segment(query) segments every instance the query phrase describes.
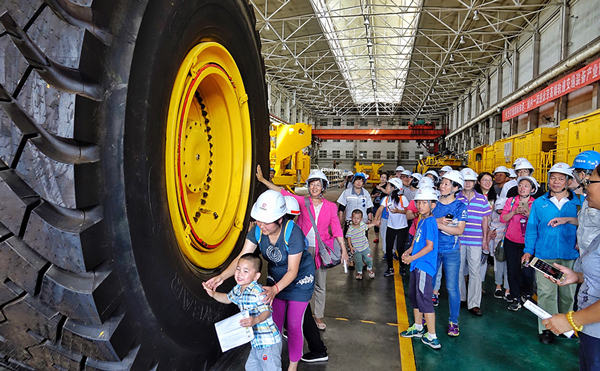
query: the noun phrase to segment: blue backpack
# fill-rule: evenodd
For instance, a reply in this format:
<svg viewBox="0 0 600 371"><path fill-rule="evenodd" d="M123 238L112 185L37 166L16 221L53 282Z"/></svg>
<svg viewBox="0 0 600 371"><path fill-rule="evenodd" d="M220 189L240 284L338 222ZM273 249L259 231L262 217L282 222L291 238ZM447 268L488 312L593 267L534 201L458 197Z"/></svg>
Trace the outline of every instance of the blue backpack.
<svg viewBox="0 0 600 371"><path fill-rule="evenodd" d="M284 241L287 253L288 252L289 254L289 240L295 223L291 220L287 220L284 227ZM255 230L255 237L257 241L257 245L259 245L261 240L262 234L261 230L256 225ZM308 241L306 237L304 237L304 250L308 250Z"/></svg>

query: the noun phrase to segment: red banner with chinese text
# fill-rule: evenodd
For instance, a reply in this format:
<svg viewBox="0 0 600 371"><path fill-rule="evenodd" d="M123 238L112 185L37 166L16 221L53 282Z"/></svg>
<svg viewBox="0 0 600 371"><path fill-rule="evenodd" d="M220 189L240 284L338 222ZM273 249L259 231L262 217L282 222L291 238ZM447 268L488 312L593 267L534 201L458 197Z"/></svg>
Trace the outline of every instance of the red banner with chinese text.
<svg viewBox="0 0 600 371"><path fill-rule="evenodd" d="M520 115L569 93L585 86L593 82L600 80L600 58L590 64L572 73L535 94L506 109L502 111L502 120L503 122Z"/></svg>

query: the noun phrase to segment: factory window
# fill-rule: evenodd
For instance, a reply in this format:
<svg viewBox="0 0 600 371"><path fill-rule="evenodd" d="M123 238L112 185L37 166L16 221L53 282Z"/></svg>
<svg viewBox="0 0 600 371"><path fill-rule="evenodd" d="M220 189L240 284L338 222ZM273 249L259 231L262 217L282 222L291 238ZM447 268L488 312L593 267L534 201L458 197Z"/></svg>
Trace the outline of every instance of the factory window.
<svg viewBox="0 0 600 371"><path fill-rule="evenodd" d="M386 158L389 159L395 159L395 151L387 151L387 155Z"/></svg>
<svg viewBox="0 0 600 371"><path fill-rule="evenodd" d="M381 157L381 151L373 151L373 159L380 159Z"/></svg>
<svg viewBox="0 0 600 371"><path fill-rule="evenodd" d="M381 140L373 140L373 142L381 142Z"/></svg>
<svg viewBox="0 0 600 371"><path fill-rule="evenodd" d="M366 119L361 118L360 120L359 118L359 126L368 126L368 124L366 120Z"/></svg>
<svg viewBox="0 0 600 371"><path fill-rule="evenodd" d="M421 159L424 153L419 151L418 151L414 153L415 155L415 159Z"/></svg>
<svg viewBox="0 0 600 371"><path fill-rule="evenodd" d="M347 143L352 143L355 141L353 140L346 140Z"/></svg>
<svg viewBox="0 0 600 371"><path fill-rule="evenodd" d="M367 151L359 151L359 158L362 159L366 159L367 157Z"/></svg>
<svg viewBox="0 0 600 371"><path fill-rule="evenodd" d="M401 151L400 154L400 159L409 159L409 152L407 151Z"/></svg>
<svg viewBox="0 0 600 371"><path fill-rule="evenodd" d="M341 141L339 140L333 140L334 143L338 143Z"/></svg>
<svg viewBox="0 0 600 371"><path fill-rule="evenodd" d="M352 119L348 119L346 122L346 126L353 126L351 127L355 126L354 120Z"/></svg>
<svg viewBox="0 0 600 371"><path fill-rule="evenodd" d="M328 140L324 139L323 138L322 143L326 143L327 141Z"/></svg>
<svg viewBox="0 0 600 371"><path fill-rule="evenodd" d="M346 151L345 154L345 158L348 159L352 159L354 156L354 151Z"/></svg>
<svg viewBox="0 0 600 371"><path fill-rule="evenodd" d="M319 153L319 158L326 158L327 156L327 150L320 150Z"/></svg>
<svg viewBox="0 0 600 371"><path fill-rule="evenodd" d="M340 157L340 151L338 150L333 150L332 153L332 157L335 159L339 159Z"/></svg>
<svg viewBox="0 0 600 371"><path fill-rule="evenodd" d="M407 143L410 141L408 140L401 140L401 143Z"/></svg>
<svg viewBox="0 0 600 371"><path fill-rule="evenodd" d="M319 121L319 125L322 126L327 126L328 122L327 119L320 119Z"/></svg>
<svg viewBox="0 0 600 371"><path fill-rule="evenodd" d="M393 140L387 140L387 143L394 143L397 141Z"/></svg>
<svg viewBox="0 0 600 371"><path fill-rule="evenodd" d="M337 126L337 127L341 126L341 118L335 118L337 119L333 119L333 126Z"/></svg>
<svg viewBox="0 0 600 371"><path fill-rule="evenodd" d="M360 140L360 142L367 142L367 140Z"/></svg>

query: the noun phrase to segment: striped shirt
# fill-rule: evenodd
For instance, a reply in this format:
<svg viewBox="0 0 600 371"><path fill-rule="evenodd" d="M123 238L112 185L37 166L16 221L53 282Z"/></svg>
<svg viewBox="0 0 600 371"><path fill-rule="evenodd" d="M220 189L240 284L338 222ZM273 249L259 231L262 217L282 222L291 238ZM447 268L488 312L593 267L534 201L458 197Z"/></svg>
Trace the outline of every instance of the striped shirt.
<svg viewBox="0 0 600 371"><path fill-rule="evenodd" d="M468 215L464 232L460 237L459 240L462 245L474 245L481 246L483 242L483 228L482 230L483 217L491 215L491 209L486 197L474 190L474 197L469 201L462 191L457 195L457 199L464 203L467 207Z"/></svg>
<svg viewBox="0 0 600 371"><path fill-rule="evenodd" d="M262 286L253 280L242 292L241 285L236 285L227 295L230 301L238 306L241 311L248 310L251 317L259 316L262 312L267 311L272 312L271 308L267 303L263 303L261 294L264 290ZM281 341L280 333L271 316L264 321L253 326L254 338L251 342L252 349L263 349L278 343Z"/></svg>
<svg viewBox="0 0 600 371"><path fill-rule="evenodd" d="M364 251L369 247L369 243L365 233L368 229L368 225L363 222L361 222L357 229L354 225L350 224L347 231L346 236L350 241L354 250L360 252Z"/></svg>

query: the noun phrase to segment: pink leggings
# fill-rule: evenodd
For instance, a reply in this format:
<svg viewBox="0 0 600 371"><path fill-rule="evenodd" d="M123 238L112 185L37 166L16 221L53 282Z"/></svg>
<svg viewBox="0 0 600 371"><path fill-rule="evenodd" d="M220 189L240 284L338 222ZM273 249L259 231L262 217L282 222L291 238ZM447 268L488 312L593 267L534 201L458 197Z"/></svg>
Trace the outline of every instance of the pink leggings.
<svg viewBox="0 0 600 371"><path fill-rule="evenodd" d="M273 309L273 319L279 330L283 333L283 324L287 322L288 344L289 358L291 362L298 362L302 356L304 340L302 330L304 314L309 302L289 301L275 298L272 305Z"/></svg>

